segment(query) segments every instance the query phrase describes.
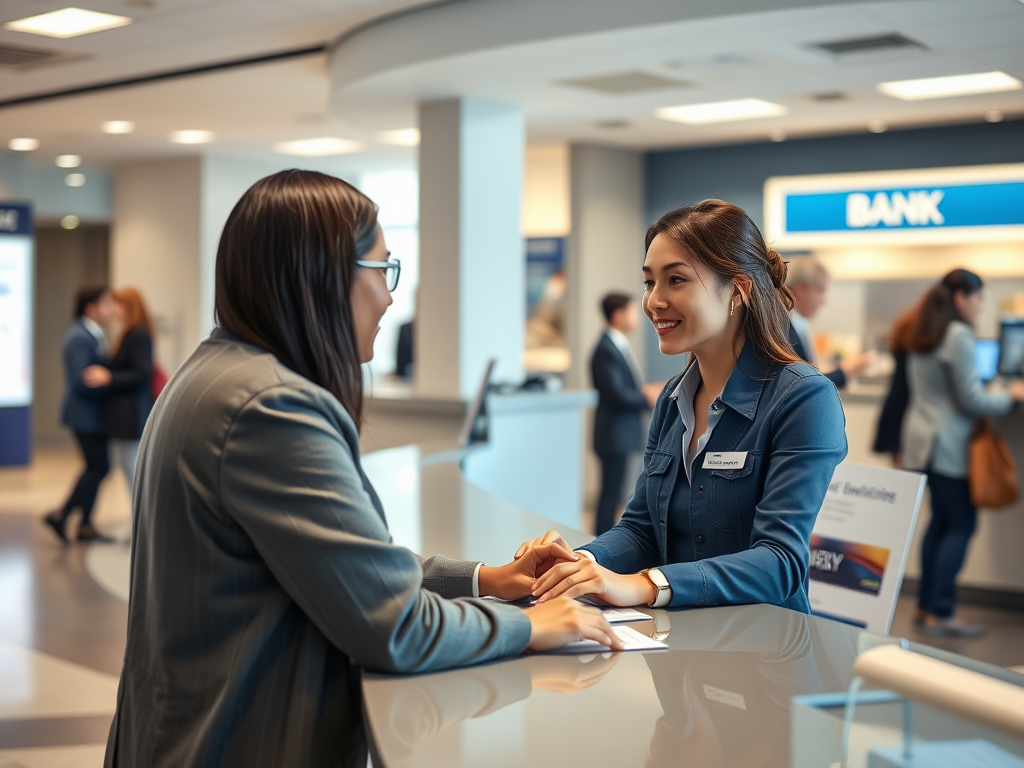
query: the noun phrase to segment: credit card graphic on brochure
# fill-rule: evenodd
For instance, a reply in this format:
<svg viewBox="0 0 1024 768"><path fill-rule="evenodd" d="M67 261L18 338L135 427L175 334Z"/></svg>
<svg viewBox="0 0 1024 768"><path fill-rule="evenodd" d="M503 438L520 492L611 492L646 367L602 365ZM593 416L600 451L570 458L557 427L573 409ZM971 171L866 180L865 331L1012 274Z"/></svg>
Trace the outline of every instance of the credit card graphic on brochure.
<svg viewBox="0 0 1024 768"><path fill-rule="evenodd" d="M874 595L878 595L890 553L889 549L863 544L834 539L812 534L810 546L810 578L817 581L852 590Z"/></svg>

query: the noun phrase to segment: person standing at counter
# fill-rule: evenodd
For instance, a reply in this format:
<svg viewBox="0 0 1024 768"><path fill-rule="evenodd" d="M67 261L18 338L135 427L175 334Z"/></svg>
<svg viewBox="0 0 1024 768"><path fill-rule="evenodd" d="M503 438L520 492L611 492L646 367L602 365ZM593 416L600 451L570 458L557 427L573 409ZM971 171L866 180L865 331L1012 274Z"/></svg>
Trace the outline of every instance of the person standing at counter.
<svg viewBox="0 0 1024 768"><path fill-rule="evenodd" d="M616 513L622 501L627 469L632 457L638 458L643 446L642 415L652 409L663 384L645 384L636 358L626 334L635 330L640 319L636 304L629 295L611 292L602 299L601 306L607 325L592 354L590 365L593 384L598 393L598 404L594 415L593 446L601 465L601 487L596 513L595 532L598 536L614 526Z"/></svg>
<svg viewBox="0 0 1024 768"><path fill-rule="evenodd" d="M785 284L786 266L742 208L720 200L708 200L664 214L647 232L643 309L658 332L661 352L669 354L693 353L685 371L668 382L655 408L640 475L621 521L566 562L555 564L536 583L532 592L540 603L563 596L595 594L611 605L669 607L770 603L808 613L809 539L835 468L846 455L845 419L836 388L814 368L798 360L787 339L792 296ZM555 531L521 546L516 556L525 556L535 547L564 542Z"/></svg>
<svg viewBox="0 0 1024 768"><path fill-rule="evenodd" d="M358 434L362 412L362 364L372 359L374 339L399 277L400 263L390 258L373 203L351 185L322 173L292 170L265 177L244 194L225 223L216 259L215 304L219 326L176 373L156 405L144 430L136 479L130 600L125 658L104 766L366 766L366 747L359 695L359 667L386 672L420 672L447 668L591 638L616 649L622 645L599 611L568 600L529 610L469 598L480 593L511 599L525 595L541 569L557 556L571 557L559 544L499 568L438 557L424 559L392 543L381 503L361 466Z"/></svg>
<svg viewBox="0 0 1024 768"><path fill-rule="evenodd" d="M797 357L816 366L816 353L809 322L814 317L825 302L831 277L825 266L811 255L796 258L788 265L786 283L793 295L793 307L790 314L789 340ZM840 361L838 366L824 375L840 389L847 387L848 377L858 375L871 363L871 353L861 352Z"/></svg>
<svg viewBox="0 0 1024 768"><path fill-rule="evenodd" d="M983 307L983 283L979 275L960 268L946 275L922 300L909 346L908 373L910 399L902 436L902 467L927 473L933 515L922 543L918 607L913 620L931 636L977 637L983 633L982 626L959 623L955 618L955 580L963 564L967 547L976 525L976 510L970 499L968 447L976 417L1009 413L1015 401L1024 400L1024 381L1014 381L1006 391L987 391L981 382L975 363L973 325Z"/></svg>

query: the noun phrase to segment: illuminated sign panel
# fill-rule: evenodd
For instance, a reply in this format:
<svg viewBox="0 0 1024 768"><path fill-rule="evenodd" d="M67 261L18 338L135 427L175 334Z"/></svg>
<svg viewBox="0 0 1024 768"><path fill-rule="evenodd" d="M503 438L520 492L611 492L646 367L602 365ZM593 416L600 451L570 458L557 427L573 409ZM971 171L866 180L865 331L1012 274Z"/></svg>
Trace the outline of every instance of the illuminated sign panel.
<svg viewBox="0 0 1024 768"><path fill-rule="evenodd" d="M785 224L787 232L854 231L868 229L897 229L951 227L975 227L1024 225L1024 181L1018 182L937 187L884 189L786 194L785 199Z"/></svg>
<svg viewBox="0 0 1024 768"><path fill-rule="evenodd" d="M935 243L1024 240L1024 164L772 178L765 183L766 237L782 247L867 243Z"/></svg>
<svg viewBox="0 0 1024 768"><path fill-rule="evenodd" d="M0 362L0 408L24 407L30 405L32 400L32 304L33 246L31 209L27 206L0 203Z"/></svg>

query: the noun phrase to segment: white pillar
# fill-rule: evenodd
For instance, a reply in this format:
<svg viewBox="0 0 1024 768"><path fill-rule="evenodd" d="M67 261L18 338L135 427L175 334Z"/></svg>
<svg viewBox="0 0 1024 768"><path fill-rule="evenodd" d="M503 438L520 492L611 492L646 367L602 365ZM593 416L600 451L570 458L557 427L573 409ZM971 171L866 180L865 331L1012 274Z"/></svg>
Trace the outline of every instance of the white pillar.
<svg viewBox="0 0 1024 768"><path fill-rule="evenodd" d="M519 222L524 158L524 122L519 107L472 99L454 99L421 103L419 111L420 134L420 278L415 330L416 391L423 396L468 400L476 390L487 358L497 358L494 380L520 382L524 375L522 359L525 312L525 256Z"/></svg>
<svg viewBox="0 0 1024 768"><path fill-rule="evenodd" d="M171 372L187 358L212 325L212 318L203 318L201 310L204 278L201 255L201 157L187 157L134 162L118 166L115 175L114 210L110 266L111 284L118 287L130 286L138 288L146 299L157 326L155 352L158 363Z"/></svg>
<svg viewBox="0 0 1024 768"><path fill-rule="evenodd" d="M567 325L571 364L567 377L567 385L574 388L590 388L589 361L593 348L604 328L604 320L599 306L601 298L609 292L622 292L633 296L639 302L642 297L643 238L646 228L643 206L643 158L640 152L595 146L573 145L570 150L571 208L571 233L569 238L566 269L568 318ZM642 369L644 364L644 321L630 339Z"/></svg>

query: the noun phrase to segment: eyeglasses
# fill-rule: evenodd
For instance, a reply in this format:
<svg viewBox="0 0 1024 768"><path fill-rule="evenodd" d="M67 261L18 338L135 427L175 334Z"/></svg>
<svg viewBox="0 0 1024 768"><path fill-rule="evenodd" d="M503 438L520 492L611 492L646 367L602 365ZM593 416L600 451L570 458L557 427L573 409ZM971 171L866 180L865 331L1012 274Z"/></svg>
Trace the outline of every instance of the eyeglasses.
<svg viewBox="0 0 1024 768"><path fill-rule="evenodd" d="M380 269L385 270L385 279L387 288L391 293L396 289L398 284L401 270L401 265L399 259L389 259L385 261L356 260L355 264L360 267L374 269Z"/></svg>

